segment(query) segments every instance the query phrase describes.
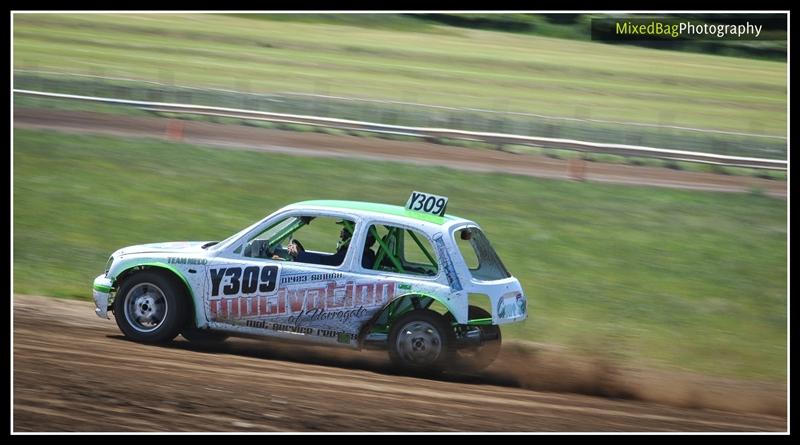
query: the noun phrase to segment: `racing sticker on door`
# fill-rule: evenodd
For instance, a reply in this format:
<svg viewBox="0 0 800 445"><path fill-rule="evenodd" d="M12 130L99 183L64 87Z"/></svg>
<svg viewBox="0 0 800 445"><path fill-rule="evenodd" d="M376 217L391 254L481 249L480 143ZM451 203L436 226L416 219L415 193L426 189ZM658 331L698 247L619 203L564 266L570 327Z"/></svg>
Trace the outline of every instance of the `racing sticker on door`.
<svg viewBox="0 0 800 445"><path fill-rule="evenodd" d="M346 277L341 273L300 273L289 275L279 275L278 266L265 266L260 269L254 266L243 269L239 267L210 269L211 295L208 308L210 320L254 328L342 338L347 342L354 338L360 327L396 295L396 282L381 280L356 280ZM272 267L274 271L264 269Z"/></svg>
<svg viewBox="0 0 800 445"><path fill-rule="evenodd" d="M257 266L243 267L225 267L209 269L211 284L211 296L216 297L222 294L226 295L253 294L257 292L261 294L269 294L275 290L278 281L279 267L269 265L261 267ZM227 279L225 285L223 285L223 279Z"/></svg>

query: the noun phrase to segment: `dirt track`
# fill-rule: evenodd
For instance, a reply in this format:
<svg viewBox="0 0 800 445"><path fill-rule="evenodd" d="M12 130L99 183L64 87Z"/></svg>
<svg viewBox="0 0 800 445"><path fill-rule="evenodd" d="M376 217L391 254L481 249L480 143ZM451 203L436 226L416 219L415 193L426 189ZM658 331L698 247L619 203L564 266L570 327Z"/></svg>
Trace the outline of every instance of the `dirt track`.
<svg viewBox="0 0 800 445"><path fill-rule="evenodd" d="M74 111L14 108L14 126L20 128L42 128L74 133L91 133L135 137L167 137L178 138L189 143L235 148L242 148L298 155L344 157L385 160L443 166L464 170L501 172L540 177L565 179L582 176L588 181L693 189L712 191L743 192L759 189L772 196L785 198L787 194L787 182L750 177L681 171L659 168L586 162L580 165L570 165L569 161L490 150L469 149L421 142L404 142L379 139L273 130L237 125L224 125L205 122L177 121L154 117L137 117Z"/></svg>
<svg viewBox="0 0 800 445"><path fill-rule="evenodd" d="M528 390L508 385L495 376L514 361L504 357L484 376L451 376L432 380L392 374L382 353L354 352L333 353L328 349L292 349L264 342L236 339L214 348L191 346L180 337L169 346L143 345L124 340L113 321L98 319L90 302L14 295L13 431L515 431L787 431L786 417L672 407L636 401Z"/></svg>

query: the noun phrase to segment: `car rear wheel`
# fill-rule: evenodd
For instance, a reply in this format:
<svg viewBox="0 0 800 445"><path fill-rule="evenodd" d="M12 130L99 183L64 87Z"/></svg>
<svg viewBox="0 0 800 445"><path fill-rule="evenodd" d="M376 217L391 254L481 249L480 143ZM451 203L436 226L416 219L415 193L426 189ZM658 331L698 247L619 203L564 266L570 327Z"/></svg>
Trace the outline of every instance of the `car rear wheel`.
<svg viewBox="0 0 800 445"><path fill-rule="evenodd" d="M135 274L127 278L121 285L114 302L114 313L117 324L125 336L135 341L151 343L167 342L175 338L185 325L187 318L187 300L182 288L171 278L162 273L146 270Z"/></svg>
<svg viewBox="0 0 800 445"><path fill-rule="evenodd" d="M455 343L454 333L444 316L432 311L420 309L407 313L394 322L390 331L389 340L389 355L393 364L403 370L415 372L442 372L449 364L452 359Z"/></svg>

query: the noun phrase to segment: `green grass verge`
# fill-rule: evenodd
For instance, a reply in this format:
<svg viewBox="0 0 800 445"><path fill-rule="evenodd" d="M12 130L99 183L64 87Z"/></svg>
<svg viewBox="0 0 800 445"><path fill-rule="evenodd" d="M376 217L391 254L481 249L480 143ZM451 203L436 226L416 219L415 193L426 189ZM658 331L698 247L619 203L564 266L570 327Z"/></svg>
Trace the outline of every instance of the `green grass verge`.
<svg viewBox="0 0 800 445"><path fill-rule="evenodd" d="M85 111L118 115L141 116L153 116L152 112L147 111L131 106L124 106L94 102L31 96L21 95L14 95L14 108L35 108L55 110ZM182 115L183 118L190 119L196 117L189 115Z"/></svg>
<svg viewBox="0 0 800 445"><path fill-rule="evenodd" d="M400 18L398 23L404 30L364 27L364 20L349 23L346 16L339 24L265 20L210 14L18 14L14 15L14 67L124 77L186 85L266 92L288 91L395 100L506 111L519 111L574 117L627 121L785 135L787 126L787 63L618 46L591 42L439 26L428 26Z"/></svg>
<svg viewBox="0 0 800 445"><path fill-rule="evenodd" d="M564 345L576 351L618 358L620 362L743 378L780 380L786 378L787 264L787 201L754 194L717 193L547 180L500 174L482 174L396 163L313 158L207 148L147 139L131 141L113 137L77 136L44 131L16 130L14 137L13 221L14 293L89 297L92 279L100 273L110 252L123 246L148 242L222 239L285 204L307 199L348 199L402 204L411 190L423 190L450 196L449 212L479 221L511 272L520 279L530 299L530 319L525 323L504 328L505 337Z"/></svg>

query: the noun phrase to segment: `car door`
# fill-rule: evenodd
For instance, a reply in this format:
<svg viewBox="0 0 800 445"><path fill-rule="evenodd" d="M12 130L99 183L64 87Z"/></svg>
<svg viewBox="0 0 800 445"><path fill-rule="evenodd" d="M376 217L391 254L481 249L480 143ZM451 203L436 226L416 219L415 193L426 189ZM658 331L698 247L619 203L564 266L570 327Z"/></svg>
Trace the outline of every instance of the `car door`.
<svg viewBox="0 0 800 445"><path fill-rule="evenodd" d="M290 215L285 218L305 218L310 222L301 224L301 228L295 228L292 221L276 223L262 233L245 242L230 255L214 259L208 267L209 286L206 293L207 313L210 323L215 328L258 335L302 339L309 342L354 345L359 320L366 317L364 309L354 305L352 294L355 285L352 274L348 272L352 250L349 245L341 263L333 265L275 259L273 255L286 255L286 250L273 245L277 239L288 236L303 237L302 244L307 244L306 251L318 256L331 257L337 253L326 247L323 241L336 241L328 239L342 226L332 221L344 221L355 231L356 219L340 215L307 213ZM310 226L325 227L320 233L299 230Z"/></svg>
<svg viewBox="0 0 800 445"><path fill-rule="evenodd" d="M425 308L432 303L432 297L446 299L451 292L443 271L439 269L437 254L428 236L413 227L395 222L377 221L364 222L364 231L358 241L362 247L354 259L353 275L356 282L365 285L368 293L370 284L376 287L380 285L380 291L374 291L362 300L370 302L365 307L369 314L375 314L393 300L408 295L419 295ZM413 301L409 300L402 305L412 305ZM404 310L409 309L404 307L396 309ZM383 322L383 317L376 322Z"/></svg>

